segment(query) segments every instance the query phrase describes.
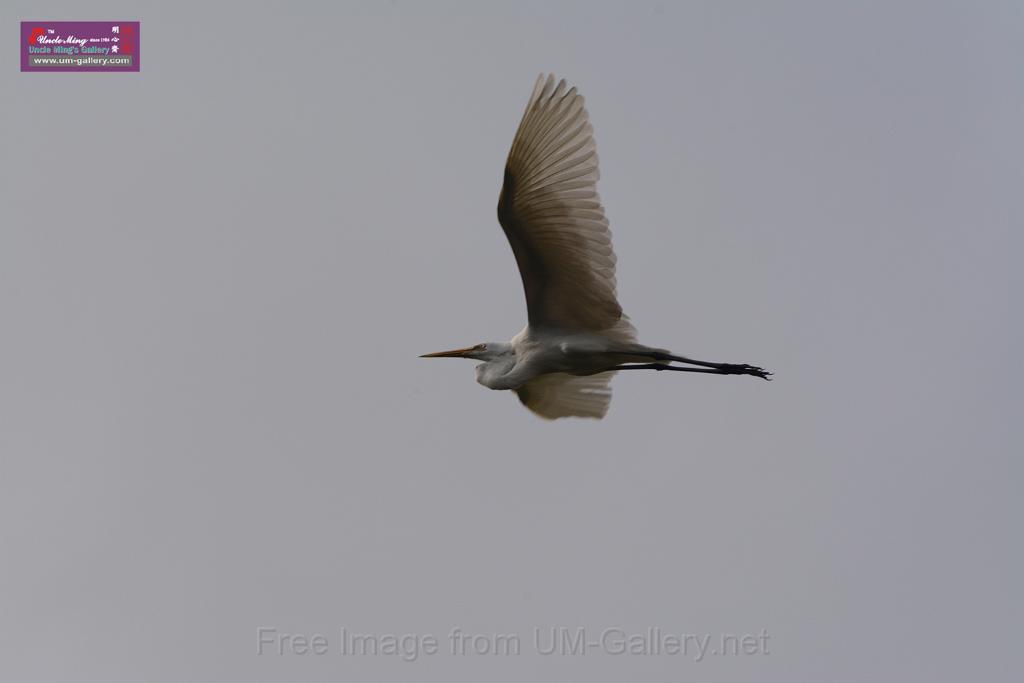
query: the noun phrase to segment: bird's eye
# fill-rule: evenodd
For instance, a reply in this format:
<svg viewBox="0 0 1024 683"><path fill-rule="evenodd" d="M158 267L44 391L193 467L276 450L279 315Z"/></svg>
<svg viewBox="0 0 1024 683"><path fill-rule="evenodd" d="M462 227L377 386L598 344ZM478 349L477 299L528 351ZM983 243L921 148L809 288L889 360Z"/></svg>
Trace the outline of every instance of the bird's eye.
<svg viewBox="0 0 1024 683"><path fill-rule="evenodd" d="M482 343L477 345L476 349L480 351L486 351L487 349L487 345Z"/></svg>

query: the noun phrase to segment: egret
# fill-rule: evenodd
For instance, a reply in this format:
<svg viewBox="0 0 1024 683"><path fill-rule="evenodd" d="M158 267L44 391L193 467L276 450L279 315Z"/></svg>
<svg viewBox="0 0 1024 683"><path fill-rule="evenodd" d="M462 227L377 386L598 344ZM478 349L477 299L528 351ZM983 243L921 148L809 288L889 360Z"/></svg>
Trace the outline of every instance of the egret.
<svg viewBox="0 0 1024 683"><path fill-rule="evenodd" d="M727 375L749 375L767 380L772 373L753 365L700 361L637 343L636 331L617 300L614 255L609 228L597 191L598 157L583 97L564 82L542 74L537 80L508 154L497 210L498 218L516 258L525 292L528 315L528 325L508 342L490 342L448 351L424 354L425 358L454 357L483 361L476 368L476 381L493 390L514 390L523 404L541 417L552 419L574 416L600 419L606 414L611 397L610 380L616 371L642 369Z"/></svg>

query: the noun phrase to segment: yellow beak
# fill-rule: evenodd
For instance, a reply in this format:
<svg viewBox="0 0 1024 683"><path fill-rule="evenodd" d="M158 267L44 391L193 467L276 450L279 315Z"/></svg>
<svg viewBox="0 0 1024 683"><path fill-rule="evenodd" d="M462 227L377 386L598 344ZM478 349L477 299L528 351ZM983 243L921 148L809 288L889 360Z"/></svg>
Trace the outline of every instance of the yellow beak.
<svg viewBox="0 0 1024 683"><path fill-rule="evenodd" d="M466 357L467 354L473 351L475 347L468 347L464 348L446 351L424 354L419 357L423 358L457 357Z"/></svg>

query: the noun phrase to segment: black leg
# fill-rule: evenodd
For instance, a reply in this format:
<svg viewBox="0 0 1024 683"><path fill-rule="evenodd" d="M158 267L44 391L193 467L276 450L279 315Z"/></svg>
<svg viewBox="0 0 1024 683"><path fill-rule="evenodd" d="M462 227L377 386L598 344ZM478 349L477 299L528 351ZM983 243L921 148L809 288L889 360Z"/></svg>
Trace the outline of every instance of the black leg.
<svg viewBox="0 0 1024 683"><path fill-rule="evenodd" d="M770 372L758 367L740 364L705 364L711 366L698 368L682 367L656 363L649 364L631 364L615 366L607 369L616 371L620 370L641 369L664 371L689 372L726 375L751 375L770 381Z"/></svg>

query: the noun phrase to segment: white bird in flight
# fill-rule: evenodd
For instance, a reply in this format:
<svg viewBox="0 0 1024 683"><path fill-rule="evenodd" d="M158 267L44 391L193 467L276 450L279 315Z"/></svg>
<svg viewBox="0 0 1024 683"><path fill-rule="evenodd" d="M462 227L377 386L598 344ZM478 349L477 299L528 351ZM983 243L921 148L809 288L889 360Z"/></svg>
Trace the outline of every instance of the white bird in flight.
<svg viewBox="0 0 1024 683"><path fill-rule="evenodd" d="M615 371L641 369L733 375L750 375L768 380L771 373L757 366L698 361L637 343L635 329L617 301L614 254L608 225L596 189L598 159L584 100L577 90L542 74L538 79L514 139L507 161L496 213L514 253L525 290L529 324L508 342L492 342L420 356L425 358L458 357L484 361L476 367L476 381L493 390L514 390L523 404L533 412L547 419L575 416L601 419L606 414L611 397L610 380Z"/></svg>

